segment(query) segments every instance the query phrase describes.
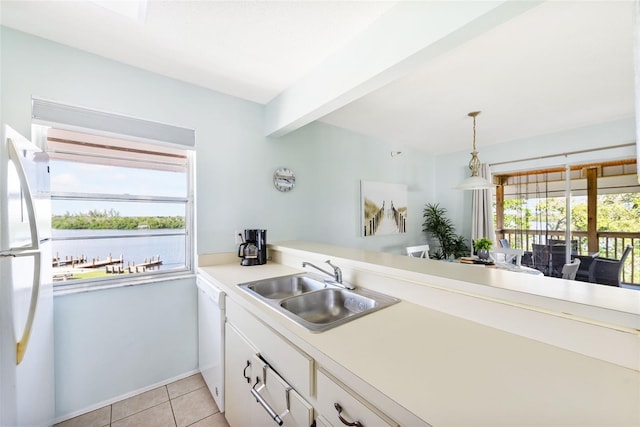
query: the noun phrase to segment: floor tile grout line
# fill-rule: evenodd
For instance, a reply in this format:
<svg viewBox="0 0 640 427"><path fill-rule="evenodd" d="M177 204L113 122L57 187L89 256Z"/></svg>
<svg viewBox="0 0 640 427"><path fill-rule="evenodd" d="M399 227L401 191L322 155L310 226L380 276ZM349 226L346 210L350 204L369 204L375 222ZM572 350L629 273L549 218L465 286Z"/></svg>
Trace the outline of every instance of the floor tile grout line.
<svg viewBox="0 0 640 427"><path fill-rule="evenodd" d="M125 417L115 420L115 422L123 420L132 416L153 408L163 404L169 402L172 413L173 419L177 427L177 422L174 411L172 401L177 398L181 397L198 390L199 390L205 387L199 387L179 395L172 398L170 397L168 389L168 385L163 386L167 394L167 400L151 406L130 414ZM110 405L110 426L114 422L112 413L113 411L113 404Z"/></svg>
<svg viewBox="0 0 640 427"><path fill-rule="evenodd" d="M188 391L176 396L172 397L169 395L168 388L167 390L169 397L170 400L183 396L190 393L201 389L207 386L206 385L206 384L199 387Z"/></svg>
<svg viewBox="0 0 640 427"><path fill-rule="evenodd" d="M108 407L109 413L109 422L103 427L112 427L113 423L121 421L145 411L154 408L167 402L169 402L175 424L177 427L177 420L172 401L199 390L207 389L206 384L204 381L198 386L173 397L170 396L169 391L169 386L184 380L179 380L162 386L160 386L165 388L167 400L130 414L120 419L116 420L113 419L114 405L122 402L128 399L123 399L108 405L102 408ZM189 425L192 425L216 414L222 412L219 410ZM139 395L131 396L132 398ZM87 414L82 414L81 416Z"/></svg>
<svg viewBox="0 0 640 427"><path fill-rule="evenodd" d="M141 413L157 407L164 404L169 403L170 403L170 399L156 404L139 411L128 415L127 416L111 422L112 425L114 421L115 422L118 422L124 420L133 416L141 414ZM173 410L172 408L172 412L173 414Z"/></svg>
<svg viewBox="0 0 640 427"><path fill-rule="evenodd" d="M173 419L174 421L174 425L177 427L178 425L174 409L172 401L173 399L170 397L168 387L167 385L167 393L169 397L169 402L172 414Z"/></svg>
<svg viewBox="0 0 640 427"><path fill-rule="evenodd" d="M219 413L219 411L211 414L207 415L200 419L196 420L190 424L184 427L189 427L193 425L198 423L198 422L202 421Z"/></svg>
<svg viewBox="0 0 640 427"><path fill-rule="evenodd" d="M169 393L168 392L167 385L164 385L148 391L156 390L164 387L165 388L167 400L137 411L117 420L113 420L113 405L123 402L129 399L134 398L143 394L147 392L140 393L129 398L121 400L110 405L111 409L110 424L140 413L147 410L155 407L170 401Z"/></svg>

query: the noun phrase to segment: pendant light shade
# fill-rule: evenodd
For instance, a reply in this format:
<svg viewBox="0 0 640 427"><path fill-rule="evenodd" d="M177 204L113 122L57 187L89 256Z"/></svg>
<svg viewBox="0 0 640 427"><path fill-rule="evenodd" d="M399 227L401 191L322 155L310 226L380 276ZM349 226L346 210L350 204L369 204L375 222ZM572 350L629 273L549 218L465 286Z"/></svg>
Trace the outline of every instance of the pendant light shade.
<svg viewBox="0 0 640 427"><path fill-rule="evenodd" d="M468 115L473 118L473 150L471 154L472 157L469 163L469 168L471 171L471 176L465 180L456 187L457 189L466 190L493 189L495 185L486 179L479 176L479 171L481 165L476 148L476 116L480 114L480 111L469 112Z"/></svg>
<svg viewBox="0 0 640 427"><path fill-rule="evenodd" d="M456 188L463 190L472 190L491 189L495 189L496 185L485 179L481 177L477 176L471 176L459 184Z"/></svg>

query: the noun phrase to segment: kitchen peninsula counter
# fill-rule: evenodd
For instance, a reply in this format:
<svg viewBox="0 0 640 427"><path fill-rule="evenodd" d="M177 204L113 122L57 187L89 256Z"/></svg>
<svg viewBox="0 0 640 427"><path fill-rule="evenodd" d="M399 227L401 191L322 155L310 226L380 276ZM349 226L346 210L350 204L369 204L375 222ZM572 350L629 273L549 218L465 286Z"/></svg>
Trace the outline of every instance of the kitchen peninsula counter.
<svg viewBox="0 0 640 427"><path fill-rule="evenodd" d="M393 419L405 411L435 426L594 425L640 426L640 371L632 365L639 362L638 331L616 321L620 318L606 312L611 308L598 308L595 315L584 309L578 321L573 314L557 313L543 304L548 296L532 294L532 301L522 298L509 298L510 294L521 292L507 282L528 282L528 275L480 268L303 242L288 242L269 246L273 261L261 266L243 267L230 257L210 257L211 266L201 262L200 273L218 283L232 299L346 382L373 403L391 401L397 408L389 414ZM238 283L302 272L301 260L322 264L328 258L343 269L344 279L358 285L401 298L399 303L322 333L312 333L262 304L237 288ZM587 343L604 338L627 347L593 355L586 344L569 344L574 341ZM637 351L629 357L612 357L618 351ZM629 309L622 318L630 321L634 313ZM504 285L492 287L492 279ZM555 328L545 334L534 331Z"/></svg>

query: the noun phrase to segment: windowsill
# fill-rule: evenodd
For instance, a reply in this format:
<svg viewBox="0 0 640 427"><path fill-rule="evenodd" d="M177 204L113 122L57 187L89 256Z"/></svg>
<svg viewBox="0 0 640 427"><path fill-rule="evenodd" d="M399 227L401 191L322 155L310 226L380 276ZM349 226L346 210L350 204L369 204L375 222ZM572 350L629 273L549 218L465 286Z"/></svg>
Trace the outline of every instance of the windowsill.
<svg viewBox="0 0 640 427"><path fill-rule="evenodd" d="M82 281L81 283L75 284L54 286L53 291L53 297L89 292L134 286L151 284L155 283L185 279L195 279L196 275L195 271L190 271L186 270L180 272L149 276L137 278L133 280L125 277L121 279L113 279L104 282L90 281Z"/></svg>

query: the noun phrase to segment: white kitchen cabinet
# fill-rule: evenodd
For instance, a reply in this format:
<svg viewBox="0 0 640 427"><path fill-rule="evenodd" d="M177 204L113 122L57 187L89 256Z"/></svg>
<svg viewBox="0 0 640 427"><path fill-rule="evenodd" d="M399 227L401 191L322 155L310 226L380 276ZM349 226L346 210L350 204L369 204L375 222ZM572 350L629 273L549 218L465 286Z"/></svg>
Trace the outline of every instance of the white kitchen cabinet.
<svg viewBox="0 0 640 427"><path fill-rule="evenodd" d="M252 366L254 356L259 352L247 342L234 327L227 323L225 327L225 417L231 427L240 427L252 425L252 414L249 409L255 400L251 394L251 380L253 377L254 366Z"/></svg>
<svg viewBox="0 0 640 427"><path fill-rule="evenodd" d="M274 369L282 374L291 385L306 398L313 394L313 382L314 360L309 356L293 345L286 339L245 310L232 300L227 299L226 308L227 321L239 330L260 352Z"/></svg>
<svg viewBox="0 0 640 427"><path fill-rule="evenodd" d="M227 300L227 313L225 355L226 418L231 427L260 426L271 427L278 425L276 421L281 421L284 427L297 427L312 426L314 413L313 408L305 399L309 396L309 391L304 391L305 398L298 392L296 384L306 390L310 388L313 375L313 360L232 301Z"/></svg>
<svg viewBox="0 0 640 427"><path fill-rule="evenodd" d="M256 355L252 362L253 369L252 388L255 399L252 409L252 421L251 426L258 427L271 427L281 422L283 427L299 427L310 426L313 422L313 408L276 372L270 366Z"/></svg>
<svg viewBox="0 0 640 427"><path fill-rule="evenodd" d="M317 415L319 416L316 416L316 427L332 427L330 423L323 417L321 415Z"/></svg>
<svg viewBox="0 0 640 427"><path fill-rule="evenodd" d="M335 427L346 425L350 425L360 427L396 427L399 425L382 413L357 394L345 386L323 369L319 368L317 371L317 404L316 409L324 418L326 422Z"/></svg>
<svg viewBox="0 0 640 427"><path fill-rule="evenodd" d="M258 426L275 426L273 414L280 416L285 426L303 427L311 425L315 416L316 427L341 427L345 425L338 416L348 422L359 421L361 427L388 427L399 426L386 414L394 411L383 405L369 403L366 397L346 386L323 368L316 369L315 360L233 300L227 298L226 311L227 330L226 355L227 419L231 427ZM270 416L250 392L254 385L273 411ZM285 384L291 385L289 414L282 416L286 408L286 388ZM408 416L412 427L429 427L426 423ZM335 407L336 402L342 407L340 415ZM267 385L262 387L263 378L267 378ZM250 383L244 378L245 373L250 379ZM265 363L271 367L264 370ZM282 382L271 377L278 378L278 373Z"/></svg>

